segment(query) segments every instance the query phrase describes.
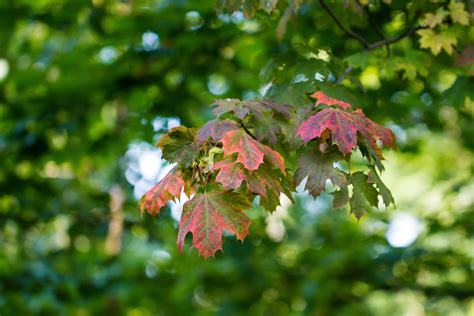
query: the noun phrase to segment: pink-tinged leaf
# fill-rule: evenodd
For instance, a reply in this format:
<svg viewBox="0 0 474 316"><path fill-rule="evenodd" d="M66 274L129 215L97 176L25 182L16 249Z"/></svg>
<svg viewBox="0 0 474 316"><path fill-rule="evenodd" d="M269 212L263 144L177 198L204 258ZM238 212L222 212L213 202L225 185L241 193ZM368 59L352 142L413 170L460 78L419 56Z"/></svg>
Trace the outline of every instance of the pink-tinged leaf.
<svg viewBox="0 0 474 316"><path fill-rule="evenodd" d="M278 196L283 189L281 186L280 180L277 172L275 172L272 168L265 164L261 165L258 169L252 172L244 168L242 164L237 162L225 159L218 162L214 165L212 170L220 170L216 178L216 181L222 184L225 190L231 190L238 189L242 184L242 182L246 182L248 189L251 193L257 194L266 197L268 192L274 192Z"/></svg>
<svg viewBox="0 0 474 316"><path fill-rule="evenodd" d="M283 157L277 152L273 150L269 147L255 140L242 130L234 130L225 133L221 139L223 146L224 155L227 156L237 153L237 160L235 161L242 163L245 168L251 171L256 170L263 162L265 157L266 157L283 172L285 170Z"/></svg>
<svg viewBox="0 0 474 316"><path fill-rule="evenodd" d="M346 102L336 99L327 96L324 92L318 91L314 93L309 97L311 97L315 99L317 99L315 106L316 107L320 104L325 104L329 106L332 105L337 105L343 108L344 109L350 108L350 104Z"/></svg>
<svg viewBox="0 0 474 316"><path fill-rule="evenodd" d="M219 141L222 137L223 134L229 131L239 129L239 126L233 122L229 120L214 120L210 121L198 130L197 137L197 143L202 144L210 139L211 139L215 142Z"/></svg>
<svg viewBox="0 0 474 316"><path fill-rule="evenodd" d="M248 229L251 223L244 211L250 208L251 204L243 194L232 192L223 192L213 191L205 193L198 193L184 205L181 220L179 224L179 229L177 243L179 251L182 251L186 235L191 232L193 236L193 245L204 258L207 258L214 255L217 250L222 250L222 229L236 235L237 239L243 240L248 233Z"/></svg>
<svg viewBox="0 0 474 316"><path fill-rule="evenodd" d="M332 140L344 154L347 154L358 145L358 132L362 138L360 139L369 152L372 157L377 160L383 159L382 153L381 149L377 146L376 140L380 139L385 146L396 149L395 137L391 130L376 123L367 118L360 109L353 112L348 112L341 109L333 108L325 108L302 123L298 129L297 133L306 143L315 138L326 136L325 131L329 130L331 133Z"/></svg>
<svg viewBox="0 0 474 316"><path fill-rule="evenodd" d="M222 160L214 164L213 170L220 170L216 178L217 182L221 183L226 190L231 190L239 188L244 180L245 180L246 176L243 169L239 163L233 162L226 160Z"/></svg>
<svg viewBox="0 0 474 316"><path fill-rule="evenodd" d="M357 131L361 129L368 131L366 127L360 125L359 120L354 115L354 114L333 108L325 108L301 124L297 132L297 133L306 143L315 138L320 137L325 130L328 129L332 132L332 140L345 155L357 146Z"/></svg>
<svg viewBox="0 0 474 316"><path fill-rule="evenodd" d="M176 197L179 198L182 190L185 185L185 182L180 172L176 171L172 171L167 175L163 179L144 195L140 198L139 206L142 213L146 209L150 215L155 216L159 213L161 208L165 205L167 201L171 200Z"/></svg>

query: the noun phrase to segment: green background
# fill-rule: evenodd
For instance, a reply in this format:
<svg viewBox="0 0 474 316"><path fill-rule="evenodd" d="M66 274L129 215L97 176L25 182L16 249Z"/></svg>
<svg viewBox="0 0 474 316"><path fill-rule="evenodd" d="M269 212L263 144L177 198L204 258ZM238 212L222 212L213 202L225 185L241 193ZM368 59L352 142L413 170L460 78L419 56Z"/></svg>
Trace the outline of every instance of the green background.
<svg viewBox="0 0 474 316"><path fill-rule="evenodd" d="M249 20L240 13L217 12L214 1L115 1L5 0L0 2L0 315L10 315L463 315L474 314L474 241L474 156L474 83L468 69L456 66L456 57L474 38L474 27L448 24L445 30L458 39L453 56L443 52L435 56L427 49L420 49L417 34L391 45L389 57L384 47L369 52L341 31L317 1L304 1L295 14L284 0L269 14L261 10ZM398 139L399 151L385 153L387 171L382 175L395 197L397 209L373 210L358 222L345 210L332 210L327 195L315 200L300 192L294 205L286 205L271 216L256 207L247 213L254 221L243 244L231 236L224 237L224 252L204 261L188 240L182 255L176 247L178 205L162 211L155 221L137 210L137 197L153 184L165 165L152 145L167 128L180 123L197 127L213 117L209 105L217 98L234 97L244 99L266 96L298 106L310 106L308 94L317 90L353 102L375 121L392 128ZM433 12L442 4L402 1L371 1L368 13L386 36L398 34L427 12ZM350 4L327 1L344 24L365 36L371 43L380 39L365 14ZM333 83L349 65L354 69L340 85Z"/></svg>

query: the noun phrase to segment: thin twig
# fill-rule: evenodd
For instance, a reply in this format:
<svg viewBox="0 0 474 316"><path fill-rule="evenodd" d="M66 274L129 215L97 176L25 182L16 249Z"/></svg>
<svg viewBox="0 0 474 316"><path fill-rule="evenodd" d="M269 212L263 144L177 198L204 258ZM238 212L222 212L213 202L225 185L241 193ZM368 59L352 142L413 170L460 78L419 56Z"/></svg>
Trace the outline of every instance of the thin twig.
<svg viewBox="0 0 474 316"><path fill-rule="evenodd" d="M201 170L198 164L196 162L195 166L197 169L200 181L200 184L203 185L205 184L205 181L203 176L201 172Z"/></svg>
<svg viewBox="0 0 474 316"><path fill-rule="evenodd" d="M369 48L370 44L367 40L360 35L356 33L350 29L345 27L339 20L328 5L323 1L325 0L319 0L319 1L321 5L328 13L340 28L346 33L350 36L357 40L367 49Z"/></svg>
<svg viewBox="0 0 474 316"><path fill-rule="evenodd" d="M354 67L351 66L347 67L341 76L337 79L336 84L341 84L344 79L352 72L353 68Z"/></svg>

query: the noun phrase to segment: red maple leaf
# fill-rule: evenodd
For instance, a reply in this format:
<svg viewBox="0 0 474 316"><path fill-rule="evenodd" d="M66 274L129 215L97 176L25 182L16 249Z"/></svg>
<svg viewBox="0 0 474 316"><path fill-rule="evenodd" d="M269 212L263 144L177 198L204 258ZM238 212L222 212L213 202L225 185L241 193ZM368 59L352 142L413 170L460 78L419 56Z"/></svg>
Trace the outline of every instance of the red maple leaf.
<svg viewBox="0 0 474 316"><path fill-rule="evenodd" d="M243 211L250 208L251 204L246 197L242 194L234 192L225 192L214 191L205 193L198 193L184 205L181 220L179 224L179 229L177 242L178 248L181 252L186 235L191 232L193 236L193 245L204 258L214 255L217 250L222 250L222 230L224 229L231 233L236 234L237 239L243 240L247 234L251 222Z"/></svg>
<svg viewBox="0 0 474 316"><path fill-rule="evenodd" d="M348 154L353 149L357 146L357 133L360 133L368 145L379 158L382 159L381 151L376 143L376 139L380 139L386 147L396 148L395 137L390 130L372 121L365 116L361 110L357 110L353 112L348 112L341 109L333 108L325 108L302 123L298 129L297 133L306 143L313 139L320 137L325 130L331 130L332 140L344 154Z"/></svg>
<svg viewBox="0 0 474 316"><path fill-rule="evenodd" d="M338 105L344 109L350 108L350 104L346 102L332 98L328 96L323 92L319 91L316 92L309 96L317 100L316 104L315 102L315 107L316 107L320 104L325 104L329 106L334 104Z"/></svg>
<svg viewBox="0 0 474 316"><path fill-rule="evenodd" d="M221 183L226 190L231 190L239 188L244 180L248 177L247 176L244 169L240 165L242 164L227 160L222 160L214 164L212 170L220 170L216 178L217 182Z"/></svg>
<svg viewBox="0 0 474 316"><path fill-rule="evenodd" d="M250 192L266 197L269 191L274 192L275 195L279 196L281 191L284 191L281 187L278 175L267 165L263 165L256 170L252 172L244 168L241 163L229 160L222 160L214 164L213 170L220 170L216 177L216 181L222 184L225 190L229 190L238 189L242 184L245 181Z"/></svg>
<svg viewBox="0 0 474 316"><path fill-rule="evenodd" d="M371 132L373 136L381 141L383 145L389 148L396 149L397 147L396 142L396 138L394 134L390 129L383 126L374 122L365 116L361 109L357 109L353 112L360 116L363 121L367 125Z"/></svg>
<svg viewBox="0 0 474 316"><path fill-rule="evenodd" d="M151 189L140 199L139 206L142 213L146 209L150 215L155 216L159 213L161 208L165 206L166 202L180 196L182 190L185 185L185 182L180 172L175 170L167 175Z"/></svg>
<svg viewBox="0 0 474 316"><path fill-rule="evenodd" d="M227 156L237 153L237 160L235 161L242 163L245 168L251 171L258 169L259 165L263 163L265 156L284 173L285 168L283 157L277 152L273 150L269 147L252 138L248 134L241 130L231 130L233 131L226 132L221 139L223 146L224 155Z"/></svg>

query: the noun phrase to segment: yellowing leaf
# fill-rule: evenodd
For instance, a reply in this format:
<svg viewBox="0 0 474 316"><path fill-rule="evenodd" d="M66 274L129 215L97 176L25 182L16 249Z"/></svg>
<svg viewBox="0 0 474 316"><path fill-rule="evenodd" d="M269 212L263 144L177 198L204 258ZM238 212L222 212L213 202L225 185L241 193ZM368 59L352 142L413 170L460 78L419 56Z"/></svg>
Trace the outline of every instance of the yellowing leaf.
<svg viewBox="0 0 474 316"><path fill-rule="evenodd" d="M421 36L419 41L422 48L429 48L434 55L440 54L442 48L450 55L451 55L453 51L453 47L457 45L457 39L453 35L448 32L444 32L437 34L433 30L429 29L417 30L417 34Z"/></svg>
<svg viewBox="0 0 474 316"><path fill-rule="evenodd" d="M469 23L470 14L464 9L464 3L461 2L451 1L449 5L450 14L453 21L460 24L464 25L468 25Z"/></svg>
<svg viewBox="0 0 474 316"><path fill-rule="evenodd" d="M445 18L448 14L449 13L442 8L438 8L438 9L435 14L431 13L428 13L425 15L424 22L426 24L431 28L433 28L442 23Z"/></svg>

